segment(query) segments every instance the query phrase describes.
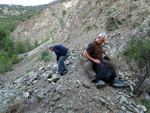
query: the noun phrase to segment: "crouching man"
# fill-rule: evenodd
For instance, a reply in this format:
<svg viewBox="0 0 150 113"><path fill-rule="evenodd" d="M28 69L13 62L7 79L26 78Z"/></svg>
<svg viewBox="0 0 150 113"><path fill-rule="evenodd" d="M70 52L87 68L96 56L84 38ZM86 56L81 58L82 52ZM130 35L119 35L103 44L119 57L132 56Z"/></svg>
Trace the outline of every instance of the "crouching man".
<svg viewBox="0 0 150 113"><path fill-rule="evenodd" d="M96 86L99 87L103 86L104 84L105 86L105 82L102 80L97 79L96 76L97 75L95 71L93 69L94 64L100 64L102 62L106 62L109 66L109 67L113 68L116 74L116 78L114 80L114 84L113 82L112 86L117 87L127 87L128 85L128 84L123 82L118 78L119 76L118 68L117 65L110 61L106 61L104 60L102 55L104 54L106 56L110 56L104 51L103 50L102 44L106 41L107 35L104 33L100 33L96 39L94 41L89 44L88 45L88 46L84 52L84 54L83 54L88 60L89 61L85 62L84 68L89 75L89 80L90 78L91 82L96 82Z"/></svg>
<svg viewBox="0 0 150 113"><path fill-rule="evenodd" d="M65 62L65 61L71 54L69 49L61 45L57 45L53 46L51 45L50 44L49 49L55 53L57 57L56 60L56 61L58 64L58 68L59 72L57 72L61 75L63 75L67 73L68 71L64 62Z"/></svg>

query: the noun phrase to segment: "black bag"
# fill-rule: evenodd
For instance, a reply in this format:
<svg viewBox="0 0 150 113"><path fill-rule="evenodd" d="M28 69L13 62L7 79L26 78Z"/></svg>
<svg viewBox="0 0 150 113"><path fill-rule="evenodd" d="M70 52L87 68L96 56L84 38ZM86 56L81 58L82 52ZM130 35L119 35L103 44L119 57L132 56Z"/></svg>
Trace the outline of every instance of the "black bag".
<svg viewBox="0 0 150 113"><path fill-rule="evenodd" d="M115 71L111 68L109 66L106 62L101 62L100 64L96 64L96 70L97 74L96 77L98 80L102 79L100 80L104 80L103 81L108 83L109 81L109 83L113 81L115 77Z"/></svg>

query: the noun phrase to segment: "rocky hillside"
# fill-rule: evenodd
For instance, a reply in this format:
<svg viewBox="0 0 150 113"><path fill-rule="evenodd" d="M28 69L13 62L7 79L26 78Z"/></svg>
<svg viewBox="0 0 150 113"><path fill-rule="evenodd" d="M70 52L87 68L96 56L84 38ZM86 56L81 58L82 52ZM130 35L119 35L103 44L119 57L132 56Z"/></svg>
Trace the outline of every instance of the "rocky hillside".
<svg viewBox="0 0 150 113"><path fill-rule="evenodd" d="M38 14L42 11L48 6L50 5L48 4L36 6L30 6L14 5L10 5L0 4L0 23L11 23L18 24L22 22L23 22L33 16Z"/></svg>
<svg viewBox="0 0 150 113"><path fill-rule="evenodd" d="M133 36L142 36L142 32L149 30L150 20L150 2L147 0L133 0L129 1L123 0L119 1L115 0L88 0L84 1L72 0L68 2L61 2L50 6L38 15L20 24L11 34L11 35L15 41L21 40L22 41L29 38L32 44L36 40L41 43L48 39L48 41L44 43L34 50L28 53L28 57L15 66L13 70L0 78L0 86L1 90L0 93L1 97L0 98L1 112L5 112L9 106L14 106L9 109L10 113L13 111L17 112L43 113L47 112L54 113L75 113L73 112L82 113L143 113L147 111L147 108L133 98L134 96L132 92L136 81L136 78L132 76L133 74L123 59L122 52L127 41ZM94 84L90 82L83 68L85 58L82 55L84 50L89 42L96 38L100 32L105 32L109 35L104 48L110 55L110 57L119 67L121 79L130 82L130 88L126 89L121 89L113 88L108 85L100 89L97 89ZM72 54L68 61L66 62L70 72L63 76L59 76L57 73L57 65L55 62L55 54L49 63L37 62L35 57L43 50L47 48L49 44L61 44L71 49L72 50ZM150 99L149 91L146 92L146 98ZM116 26L112 26L113 22ZM31 72L27 73L28 69ZM143 29L141 33L141 29Z"/></svg>

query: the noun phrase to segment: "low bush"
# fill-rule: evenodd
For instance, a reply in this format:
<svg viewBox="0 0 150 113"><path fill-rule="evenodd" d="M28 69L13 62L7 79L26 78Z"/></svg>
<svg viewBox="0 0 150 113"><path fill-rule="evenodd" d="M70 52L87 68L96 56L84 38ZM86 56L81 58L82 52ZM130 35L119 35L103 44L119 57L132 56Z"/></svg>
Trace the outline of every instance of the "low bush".
<svg viewBox="0 0 150 113"><path fill-rule="evenodd" d="M107 18L106 25L106 30L108 31L112 31L118 29L119 25L117 21L113 18L109 17L111 18Z"/></svg>
<svg viewBox="0 0 150 113"><path fill-rule="evenodd" d="M97 28L96 24L92 24L94 25L90 25L86 26L85 30L88 31L91 29L95 28L93 27Z"/></svg>
<svg viewBox="0 0 150 113"><path fill-rule="evenodd" d="M44 62L49 62L51 60L52 56L53 55L49 54L48 50L45 50L41 52L40 56L36 57L38 58L36 59L41 61L44 60Z"/></svg>
<svg viewBox="0 0 150 113"><path fill-rule="evenodd" d="M62 10L62 15L64 16L66 14L66 10Z"/></svg>
<svg viewBox="0 0 150 113"><path fill-rule="evenodd" d="M12 64L16 64L20 62L20 60L16 54L12 54L11 60Z"/></svg>
<svg viewBox="0 0 150 113"><path fill-rule="evenodd" d="M105 12L105 16L109 16L109 15L117 10L116 8L112 8L110 9Z"/></svg>
<svg viewBox="0 0 150 113"><path fill-rule="evenodd" d="M129 41L127 46L123 52L124 55L126 60L129 65L131 70L134 71L135 75L135 77L139 80L136 83L136 87L134 88L134 92L138 94L138 96L141 90L142 90L142 86L144 82L150 75L150 69L149 71L150 67L150 39L144 38L134 38Z"/></svg>
<svg viewBox="0 0 150 113"><path fill-rule="evenodd" d="M142 100L142 105L144 105L147 109L147 113L150 113L150 100Z"/></svg>

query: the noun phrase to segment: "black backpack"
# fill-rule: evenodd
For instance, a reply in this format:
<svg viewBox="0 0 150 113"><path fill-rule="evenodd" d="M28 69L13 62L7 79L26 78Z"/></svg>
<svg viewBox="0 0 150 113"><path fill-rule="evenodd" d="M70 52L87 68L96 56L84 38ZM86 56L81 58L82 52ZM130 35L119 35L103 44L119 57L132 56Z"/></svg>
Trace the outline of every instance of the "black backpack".
<svg viewBox="0 0 150 113"><path fill-rule="evenodd" d="M101 62L100 64L96 64L96 71L97 73L96 78L99 80L103 80L105 82L110 83L114 81L115 75L115 71L111 68L109 66L106 62Z"/></svg>

